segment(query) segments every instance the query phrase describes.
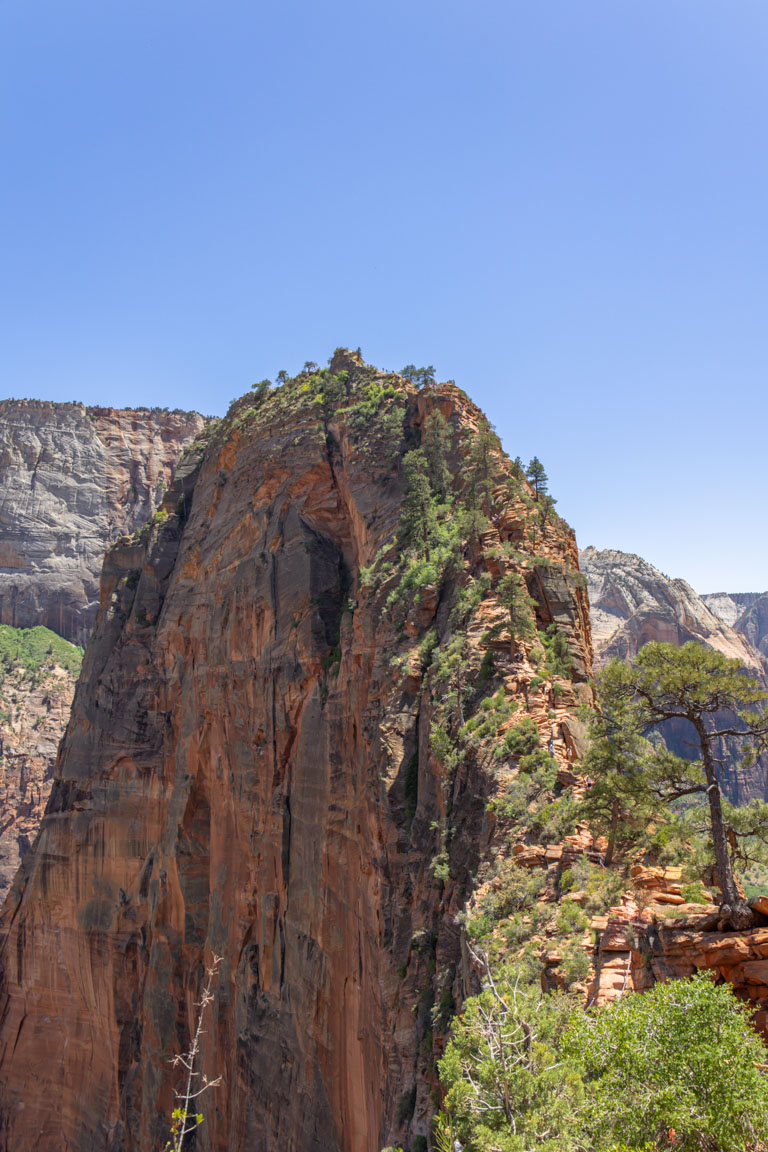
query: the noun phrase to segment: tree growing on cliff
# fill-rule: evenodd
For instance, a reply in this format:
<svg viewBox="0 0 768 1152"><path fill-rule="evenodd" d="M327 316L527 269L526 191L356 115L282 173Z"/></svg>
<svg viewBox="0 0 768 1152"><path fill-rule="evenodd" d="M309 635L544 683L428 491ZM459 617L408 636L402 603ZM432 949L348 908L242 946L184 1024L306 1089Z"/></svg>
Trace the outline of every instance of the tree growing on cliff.
<svg viewBox="0 0 768 1152"><path fill-rule="evenodd" d="M763 1152L768 1134L768 1081L764 1073L766 1050L751 1024L749 1010L736 999L729 985L716 985L708 973L658 984L646 993L628 992L604 1008L587 1010L580 999L542 992L511 969L493 974L487 965L483 992L467 1000L438 1069L445 1093L435 1132L437 1148L453 1150L458 1145L476 1152L655 1152Z"/></svg>
<svg viewBox="0 0 768 1152"><path fill-rule="evenodd" d="M451 488L451 474L448 465L448 455L451 445L451 431L442 413L435 411L425 419L422 440L422 445L427 461L427 471L433 493L441 499L445 499Z"/></svg>
<svg viewBox="0 0 768 1152"><path fill-rule="evenodd" d="M422 551L429 561L431 539L437 523L435 504L429 477L429 462L424 449L420 448L407 453L403 462L404 484L405 489L400 520L400 540L403 545Z"/></svg>
<svg viewBox="0 0 768 1152"><path fill-rule="evenodd" d="M517 572L511 569L502 576L497 586L497 598L507 611L510 636L510 658L514 659L516 652L525 640L531 640L536 634L534 614L536 601L529 594L524 578Z"/></svg>
<svg viewBox="0 0 768 1152"><path fill-rule="evenodd" d="M534 456L529 463L526 470L527 477L534 489L535 494L537 498L547 493L548 477L543 465L536 455Z"/></svg>
<svg viewBox="0 0 768 1152"><path fill-rule="evenodd" d="M436 375L434 366L430 366L418 368L412 364L408 364L401 369L399 375L409 379L415 384L421 387L435 383Z"/></svg>
<svg viewBox="0 0 768 1152"><path fill-rule="evenodd" d="M752 922L752 913L740 892L734 873L731 847L740 835L762 835L763 821L746 830L728 822L722 796L717 752L720 739L742 746L747 764L756 749L765 746L768 735L768 713L764 706L766 695L740 662L692 641L680 647L654 642L644 646L631 666L615 659L606 668L599 681L600 714L593 733L593 745L584 767L595 776L596 799L608 790L612 798L611 837L616 837L623 810L629 814L638 801L648 810L696 796L707 801L709 830L722 899L722 924L741 930ZM684 760L646 738L667 721L686 721L692 747L699 753L698 760Z"/></svg>
<svg viewBox="0 0 768 1152"><path fill-rule="evenodd" d="M480 509L485 515L490 515L494 485L496 481L496 456L501 450L500 441L492 425L486 421L479 429L472 442L469 463L469 498L470 506Z"/></svg>

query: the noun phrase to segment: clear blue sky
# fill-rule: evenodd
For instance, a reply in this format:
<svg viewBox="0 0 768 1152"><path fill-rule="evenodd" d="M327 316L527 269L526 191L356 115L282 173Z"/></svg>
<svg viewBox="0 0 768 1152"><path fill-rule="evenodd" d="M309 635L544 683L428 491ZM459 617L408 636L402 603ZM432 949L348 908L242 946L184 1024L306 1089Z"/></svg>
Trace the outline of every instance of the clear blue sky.
<svg viewBox="0 0 768 1152"><path fill-rule="evenodd" d="M360 345L367 360L387 368L429 363L464 387L486 410L511 454L544 460L560 510L575 527L580 543L634 551L702 591L768 589L766 487L768 6L764 0L386 0L246 0L4 0L0 6L0 323L0 394L110 404L159 404L219 413L256 379L326 358L337 344Z"/></svg>

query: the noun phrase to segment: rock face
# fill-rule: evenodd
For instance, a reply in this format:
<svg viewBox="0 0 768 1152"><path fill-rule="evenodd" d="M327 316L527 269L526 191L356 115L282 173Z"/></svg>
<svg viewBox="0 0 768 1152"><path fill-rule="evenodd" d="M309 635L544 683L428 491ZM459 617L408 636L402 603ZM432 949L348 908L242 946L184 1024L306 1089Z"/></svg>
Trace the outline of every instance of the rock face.
<svg viewBox="0 0 768 1152"><path fill-rule="evenodd" d="M0 623L25 628L44 625L73 642L83 645L92 628L98 605L98 583L104 551L118 536L134 531L149 519L163 491L168 487L181 452L205 426L206 420L196 413L98 408L23 400L0 400Z"/></svg>
<svg viewBox="0 0 768 1152"><path fill-rule="evenodd" d="M4 899L22 857L32 846L50 793L57 750L69 716L80 661L78 649L49 632L51 653L29 668L6 652L0 671L0 904ZM0 639L14 630L0 627Z"/></svg>
<svg viewBox="0 0 768 1152"><path fill-rule="evenodd" d="M725 596L701 597L684 580L668 578L638 556L613 550L599 551L590 547L580 552L581 567L588 581L592 633L596 665L601 666L612 658L631 660L643 645L651 640L680 645L692 640L704 643L731 658L739 659L757 675L764 675L760 657L741 630L731 625L740 616L730 608L734 599Z"/></svg>
<svg viewBox="0 0 768 1152"><path fill-rule="evenodd" d="M716 615L727 621L735 631L742 635L753 649L760 654L766 669L768 669L768 593L756 594L720 594L708 594L702 598Z"/></svg>
<svg viewBox="0 0 768 1152"><path fill-rule="evenodd" d="M101 602L36 850L25 859L2 913L0 1020L0 1147L6 1152L130 1152L162 1147L173 1102L170 1056L187 1045L205 958L223 957L203 1045L203 1070L223 1082L208 1099L196 1147L214 1152L375 1152L428 1131L434 1075L433 1007L472 987L472 968L456 919L494 835L487 804L497 777L469 751L448 769L435 730L434 654L449 650L459 604L471 615L461 659L493 676L487 689L526 703L565 770L576 738L563 701L589 698L590 653L586 598L579 581L572 533L543 525L525 571L541 627L554 621L567 637L575 672L552 708L523 651L514 654L492 583L510 563L528 513L525 502L503 497L511 466L495 457L492 492L484 497L488 525L466 545L460 567L432 582L431 569L398 600L403 475L392 459L417 443L428 415L440 410L449 422L451 472L461 476L481 415L461 392L448 384L422 389L372 371L350 353L334 359L333 372L346 372L347 406L301 376L256 406L243 401L199 451L186 456L145 540L121 540L107 555L101 581ZM496 647L489 659L486 639L495 626Z"/></svg>

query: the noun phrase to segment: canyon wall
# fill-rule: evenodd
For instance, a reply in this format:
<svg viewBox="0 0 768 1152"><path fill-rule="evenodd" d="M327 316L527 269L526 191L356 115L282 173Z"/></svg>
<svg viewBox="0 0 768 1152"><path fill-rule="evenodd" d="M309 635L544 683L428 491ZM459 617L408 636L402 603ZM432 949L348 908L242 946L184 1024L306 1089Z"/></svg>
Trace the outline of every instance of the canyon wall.
<svg viewBox="0 0 768 1152"><path fill-rule="evenodd" d="M337 353L330 378L304 374L261 400L246 398L184 458L151 528L141 540L121 540L109 551L102 572L99 610L36 850L25 858L2 913L0 1013L0 1147L6 1152L143 1152L163 1146L177 1080L168 1058L188 1045L205 961L222 957L202 1047L204 1071L223 1081L207 1098L196 1146L209 1152L370 1152L425 1137L434 1107L435 1066L453 1003L478 985L458 921L476 875L488 870L496 833L492 799L517 766L498 744L516 709L528 716L566 781L583 732L573 712L591 697L588 611L571 530L534 507L530 490L496 449L476 452L488 424L462 392L447 384L422 389L369 368L353 353ZM438 530L418 563L404 560L402 456L418 444L429 415L447 419L453 487L474 483L477 510L465 520L459 556L448 563ZM516 645L498 589L508 571L519 571L534 602L538 626L554 626L566 640L571 672L557 687L528 646ZM468 734L460 746L450 740L458 725ZM413 488L407 511L420 516Z"/></svg>
<svg viewBox="0 0 768 1152"><path fill-rule="evenodd" d="M759 602L760 596L732 597L726 594L700 597L685 580L668 578L639 556L614 550L599 551L591 547L580 551L580 563L588 583L592 632L596 664L602 667L610 658L632 659L646 642L657 641L681 645L689 641L704 643L730 658L739 659L756 675L765 680L766 673L759 652L737 623L742 613L736 609L736 600L745 600L751 605Z"/></svg>
<svg viewBox="0 0 768 1152"><path fill-rule="evenodd" d="M81 646L89 635L97 612L99 574L106 547L120 536L132 532L148 520L164 490L168 487L181 452L205 426L206 420L196 413L141 409L127 410L24 400L0 400L0 623L25 628L43 625Z"/></svg>
<svg viewBox="0 0 768 1152"><path fill-rule="evenodd" d="M23 855L31 849L50 793L58 747L68 720L81 661L80 649L41 627L28 634L0 624L0 906L4 899Z"/></svg>
<svg viewBox="0 0 768 1152"><path fill-rule="evenodd" d="M643 645L651 640L680 645L690 641L702 643L733 659L739 659L764 688L768 691L768 594L718 594L699 596L685 580L668 578L639 556L612 550L599 551L591 547L580 551L581 567L587 580L596 668L603 667L612 657L631 661ZM753 799L768 799L768 753L759 755L754 764L741 768L739 747L722 742L719 753L723 767L723 785L731 802L743 805ZM667 723L663 733L669 746L680 756L688 755L692 736L682 720Z"/></svg>

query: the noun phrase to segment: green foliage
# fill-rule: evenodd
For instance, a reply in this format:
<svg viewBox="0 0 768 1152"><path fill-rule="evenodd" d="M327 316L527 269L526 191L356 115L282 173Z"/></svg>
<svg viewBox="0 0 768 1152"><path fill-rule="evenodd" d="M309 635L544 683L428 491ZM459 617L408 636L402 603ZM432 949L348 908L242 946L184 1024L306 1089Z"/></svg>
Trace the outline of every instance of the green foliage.
<svg viewBox="0 0 768 1152"><path fill-rule="evenodd" d="M569 989L588 980L592 971L590 959L580 941L572 940L565 945L561 962L558 969L565 987Z"/></svg>
<svg viewBox="0 0 768 1152"><path fill-rule="evenodd" d="M82 662L83 649L74 645L41 625L31 629L19 629L6 625L0 625L0 675L3 679L5 674L22 672L30 678L35 677L43 670L58 665L75 674L79 673Z"/></svg>
<svg viewBox="0 0 768 1152"><path fill-rule="evenodd" d="M567 935L584 932L589 927L589 920L577 903L571 900L561 902L557 915L557 928L560 933Z"/></svg>
<svg viewBox="0 0 768 1152"><path fill-rule="evenodd" d="M545 669L551 677L556 676L566 678L570 675L573 663L568 640L564 633L559 630L556 624L552 622L545 631L539 633L545 653Z"/></svg>
<svg viewBox="0 0 768 1152"><path fill-rule="evenodd" d="M507 752L517 757L526 756L536 751L540 746L540 735L538 726L531 716L526 716L507 732L504 738L504 746Z"/></svg>
<svg viewBox="0 0 768 1152"><path fill-rule="evenodd" d="M562 892L580 891L584 893L583 908L590 914L600 914L618 903L626 886L626 881L619 871L592 862L585 856L581 856L563 873L560 880L560 888Z"/></svg>
<svg viewBox="0 0 768 1152"><path fill-rule="evenodd" d="M509 620L511 652L524 641L532 639L535 635L534 610L535 602L529 594L523 576L510 568L501 578L496 590L499 601L508 613Z"/></svg>
<svg viewBox="0 0 768 1152"><path fill-rule="evenodd" d="M768 809L758 808L743 820L721 801L715 740L721 737L751 747L760 745L768 734L768 713L759 707L767 697L742 664L693 641L677 648L670 644L650 643L641 650L632 666L612 660L599 680L600 713L592 723L592 746L582 766L595 780L584 807L594 826L609 833L609 859L615 849L642 839L670 804L685 801L691 814L691 799L706 800L709 810L709 833L724 901L734 911L733 927L745 926L748 915L735 884L731 842L740 843L742 856L750 858L749 842L768 842ZM691 744L700 751L701 760L693 761L674 756L654 735L658 724L673 719L687 723Z"/></svg>
<svg viewBox="0 0 768 1152"><path fill-rule="evenodd" d="M351 426L363 441L375 438L384 457L391 462L399 456L403 441L403 429L405 413L405 399L402 392L393 383L375 378L367 380L356 389L353 402L342 410L347 417Z"/></svg>
<svg viewBox="0 0 768 1152"><path fill-rule="evenodd" d="M597 1148L621 1141L634 1148L650 1140L659 1148L673 1147L681 1152L742 1152L759 1147L768 1136L768 1082L762 1069L766 1061L765 1049L750 1024L748 1010L736 1000L729 985L715 985L704 972L688 980L674 980L658 984L645 994L627 994L600 1011L574 1015L564 1048L567 1054L583 1063L589 1106L585 1111L584 1125Z"/></svg>
<svg viewBox="0 0 768 1152"><path fill-rule="evenodd" d="M469 508L479 508L486 515L490 514L494 487L496 480L496 466L495 459L501 448L498 436L490 423L486 422L479 429L472 442L469 455L468 479L469 483Z"/></svg>
<svg viewBox="0 0 768 1152"><path fill-rule="evenodd" d="M576 1060L558 1053L573 1008L567 997L545 997L533 987L521 985L513 973L466 1002L462 1015L453 1026L451 1041L438 1067L445 1092L442 1126L456 1133L462 1145L474 1152L522 1152L535 1148L539 1152L563 1152L572 1147L584 1092Z"/></svg>
<svg viewBox="0 0 768 1152"><path fill-rule="evenodd" d="M709 902L709 896L705 891L703 885L699 882L693 882L681 886L681 894L684 900L689 903L705 904Z"/></svg>
<svg viewBox="0 0 768 1152"><path fill-rule="evenodd" d="M400 521L400 541L404 547L414 549L429 559L429 551L437 526L437 512L429 477L429 463L424 449L416 449L406 454L403 461L403 469L405 488Z"/></svg>
<svg viewBox="0 0 768 1152"><path fill-rule="evenodd" d="M399 375L409 379L420 388L435 383L436 374L433 366L418 368L411 364L409 364L400 370Z"/></svg>
<svg viewBox="0 0 768 1152"><path fill-rule="evenodd" d="M265 378L251 386L256 401L260 403L265 399L271 389L272 385L270 380Z"/></svg>
<svg viewBox="0 0 768 1152"><path fill-rule="evenodd" d="M314 401L321 409L325 424L331 420L337 410L347 398L347 391L348 371L343 371L337 374L331 373L329 369L321 369L310 376L307 382L314 395Z"/></svg>
<svg viewBox="0 0 768 1152"><path fill-rule="evenodd" d="M444 499L448 496L451 485L451 477L447 459L451 444L451 432L445 419L440 412L435 412L426 417L422 438L422 448L426 459L427 473L433 494L439 498Z"/></svg>
<svg viewBox="0 0 768 1152"><path fill-rule="evenodd" d="M425 672L432 663L433 656L439 645L439 638L436 629L430 629L424 636L419 648L419 656L422 668Z"/></svg>
<svg viewBox="0 0 768 1152"><path fill-rule="evenodd" d="M527 466L526 475L533 487L537 498L543 496L547 491L548 477L543 465L538 457L534 456Z"/></svg>
<svg viewBox="0 0 768 1152"><path fill-rule="evenodd" d="M605 1008L585 1010L581 1000L558 994L545 997L518 969L502 968L488 978L483 992L467 1001L439 1067L446 1098L436 1126L436 1148L449 1137L475 1152L540 1152L661 1152L759 1152L768 1137L768 1088L765 1050L749 1021L749 1013L726 985L716 985L707 974L658 984L647 993L627 993ZM588 976L588 959L574 938L564 949L561 972L569 985Z"/></svg>

